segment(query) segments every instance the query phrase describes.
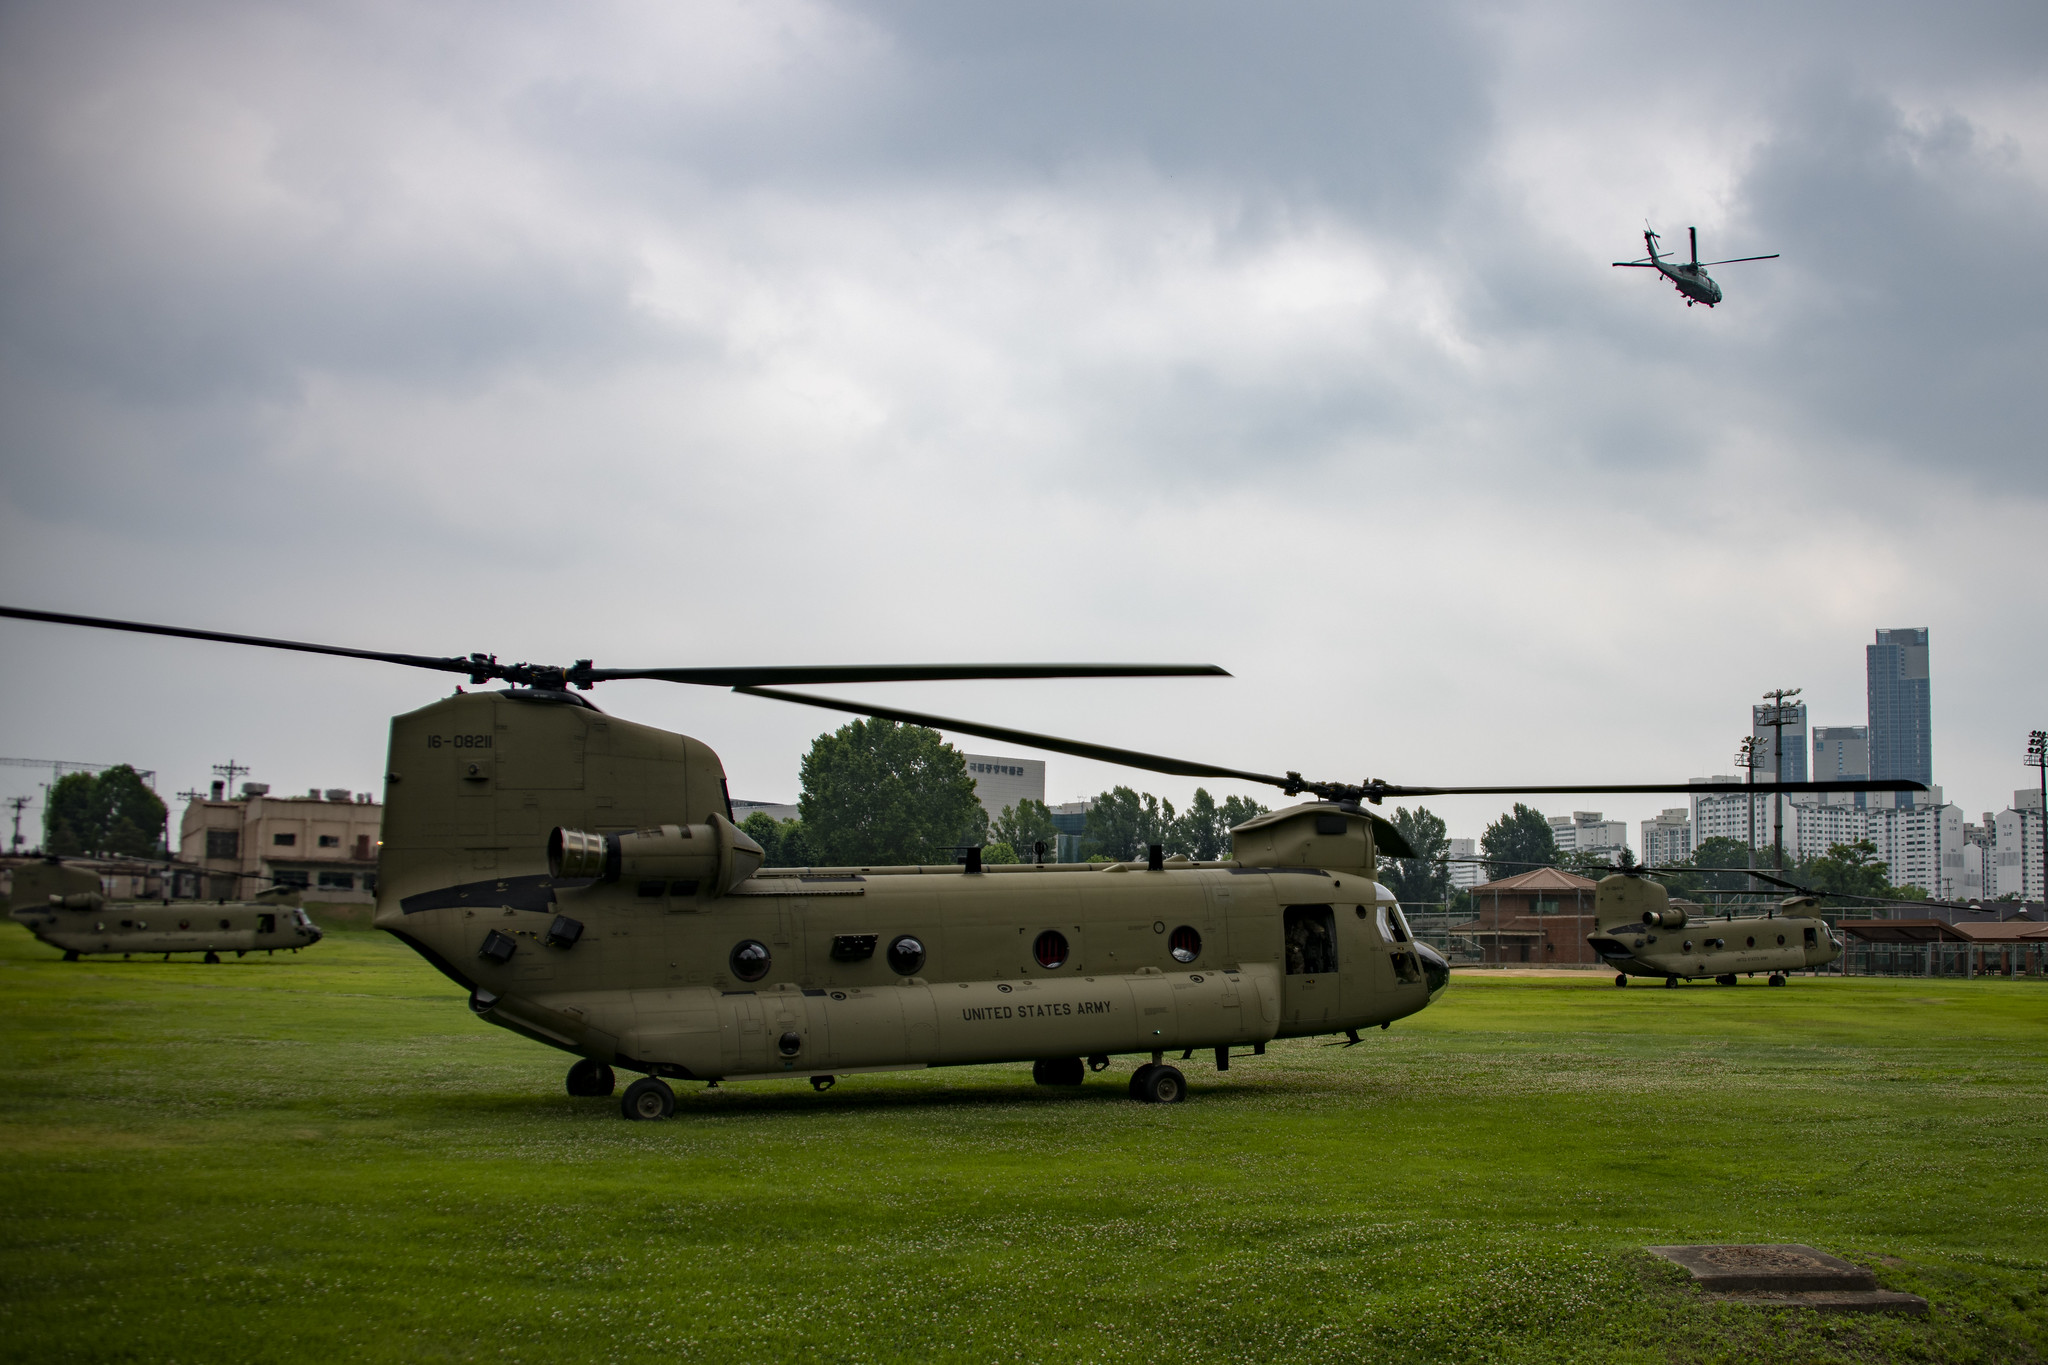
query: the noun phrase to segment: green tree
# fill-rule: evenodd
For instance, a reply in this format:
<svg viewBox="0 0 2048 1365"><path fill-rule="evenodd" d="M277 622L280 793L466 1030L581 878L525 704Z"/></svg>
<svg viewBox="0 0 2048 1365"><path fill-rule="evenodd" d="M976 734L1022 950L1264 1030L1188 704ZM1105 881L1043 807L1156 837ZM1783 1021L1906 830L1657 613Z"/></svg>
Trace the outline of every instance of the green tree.
<svg viewBox="0 0 2048 1365"><path fill-rule="evenodd" d="M1450 891L1447 826L1441 818L1421 806L1412 811L1397 806L1390 820L1418 856L1411 858L1387 858L1380 861L1380 879L1405 904L1434 904L1446 902Z"/></svg>
<svg viewBox="0 0 2048 1365"><path fill-rule="evenodd" d="M166 807L132 767L123 763L98 774L75 773L61 777L51 788L45 811L45 850L58 855L103 854L150 857L162 856Z"/></svg>
<svg viewBox="0 0 2048 1365"><path fill-rule="evenodd" d="M806 867L816 865L799 819L778 821L764 812L755 811L739 827L760 845L764 852L764 867Z"/></svg>
<svg viewBox="0 0 2048 1365"><path fill-rule="evenodd" d="M1008 845L1016 859L1023 860L1034 856L1036 843L1044 842L1049 860L1057 858L1058 834L1048 805L1025 797L1015 807L1005 807L990 824L990 837L993 841ZM984 851L984 861L990 861L989 853Z"/></svg>
<svg viewBox="0 0 2048 1365"><path fill-rule="evenodd" d="M1143 857L1149 844L1160 844L1167 853L1187 853L1182 824L1170 801L1162 801L1151 793L1140 793L1122 785L1097 796L1088 813L1083 846L1116 862Z"/></svg>
<svg viewBox="0 0 2048 1365"><path fill-rule="evenodd" d="M996 865L1009 864L1019 864L1021 860L1013 846L1009 842L997 841L985 845L982 850L982 860L984 864Z"/></svg>
<svg viewBox="0 0 2048 1365"><path fill-rule="evenodd" d="M987 819L961 754L931 729L878 719L862 719L816 739L802 763L799 808L804 838L820 866L951 863L957 846L985 843Z"/></svg>
<svg viewBox="0 0 2048 1365"><path fill-rule="evenodd" d="M1554 835L1547 820L1540 811L1517 802L1511 811L1487 827L1481 838L1482 851L1489 864L1489 876L1496 880L1531 870L1535 866L1555 866L1558 855Z"/></svg>
<svg viewBox="0 0 2048 1365"><path fill-rule="evenodd" d="M1219 858L1227 840L1227 830L1222 821L1220 811L1212 796L1203 788L1197 788L1188 807L1178 818L1169 840L1170 852L1181 852L1198 861L1210 861Z"/></svg>
<svg viewBox="0 0 2048 1365"><path fill-rule="evenodd" d="M1267 807L1250 798L1233 796L1225 799L1218 811L1218 822L1223 832L1219 845L1219 856L1228 856L1231 851L1229 831L1259 816L1270 813Z"/></svg>

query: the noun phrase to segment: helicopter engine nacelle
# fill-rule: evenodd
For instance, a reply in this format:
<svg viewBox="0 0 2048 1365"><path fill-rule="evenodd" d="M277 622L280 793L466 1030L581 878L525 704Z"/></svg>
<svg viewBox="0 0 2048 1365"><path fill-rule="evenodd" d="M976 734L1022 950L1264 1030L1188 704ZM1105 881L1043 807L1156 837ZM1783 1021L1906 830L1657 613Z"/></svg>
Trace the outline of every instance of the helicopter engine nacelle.
<svg viewBox="0 0 2048 1365"><path fill-rule="evenodd" d="M548 843L549 874L557 880L592 879L600 883L655 881L694 883L710 896L721 896L752 876L765 860L765 852L734 824L714 813L705 825L664 825L622 833L599 834L559 827L551 832Z"/></svg>
<svg viewBox="0 0 2048 1365"><path fill-rule="evenodd" d="M1682 906L1672 903L1664 886L1644 876L1615 873L1601 879L1596 892L1595 919L1601 926L1615 926L1639 920L1642 924L1654 927L1679 928L1687 922L1687 912Z"/></svg>

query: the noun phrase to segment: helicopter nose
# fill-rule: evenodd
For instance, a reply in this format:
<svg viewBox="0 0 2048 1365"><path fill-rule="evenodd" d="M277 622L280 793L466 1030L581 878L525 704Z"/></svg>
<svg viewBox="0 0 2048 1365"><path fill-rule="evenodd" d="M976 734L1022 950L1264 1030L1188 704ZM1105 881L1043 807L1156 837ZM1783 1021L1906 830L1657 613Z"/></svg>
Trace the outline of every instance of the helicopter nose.
<svg viewBox="0 0 2048 1365"><path fill-rule="evenodd" d="M1438 998L1450 982L1451 971L1449 962L1428 944L1417 941L1414 946L1422 962L1429 993L1428 997L1432 1002Z"/></svg>

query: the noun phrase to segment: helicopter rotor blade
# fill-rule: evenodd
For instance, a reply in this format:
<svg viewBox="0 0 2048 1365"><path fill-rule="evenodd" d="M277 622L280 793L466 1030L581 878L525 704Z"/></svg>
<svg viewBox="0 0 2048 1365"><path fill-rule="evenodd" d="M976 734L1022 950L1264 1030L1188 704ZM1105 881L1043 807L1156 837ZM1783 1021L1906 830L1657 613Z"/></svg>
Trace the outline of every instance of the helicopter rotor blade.
<svg viewBox="0 0 2048 1365"><path fill-rule="evenodd" d="M582 675L592 682L637 679L740 688L766 685L1012 679L1208 676L1232 676L1218 665L1205 664L1046 663L1042 664L887 665L718 667L667 669L585 669Z"/></svg>
<svg viewBox="0 0 2048 1365"><path fill-rule="evenodd" d="M1654 263L1647 261L1632 261L1628 262L1613 262L1612 265L1616 267L1654 268Z"/></svg>
<svg viewBox="0 0 2048 1365"><path fill-rule="evenodd" d="M733 690L745 694L947 731L1171 775L1228 779L1287 788L1289 778L1240 770L1010 728L896 708L753 686L739 686Z"/></svg>
<svg viewBox="0 0 2048 1365"><path fill-rule="evenodd" d="M661 669L593 669L586 660L568 669L536 665L498 663L495 656L443 657L368 650L207 630L0 606L0 617L368 660L465 675L477 685L495 679L520 685L562 688L573 685L586 689L601 681L645 679L726 687L763 683L877 682L1104 677L1231 676L1224 669L1212 664L1129 664L1107 663L1033 664L774 666Z"/></svg>
<svg viewBox="0 0 2048 1365"><path fill-rule="evenodd" d="M447 672L470 673L476 665L468 659L374 651L198 629L0 606L0 617L232 644L386 662Z"/></svg>
<svg viewBox="0 0 2048 1365"><path fill-rule="evenodd" d="M1697 236L1696 226L1688 229L1689 234L1691 263L1696 269L1701 264L1698 257Z"/></svg>
<svg viewBox="0 0 2048 1365"><path fill-rule="evenodd" d="M1780 258L1780 253L1770 253L1772 254L1740 258L1731 258L1724 260L1700 263L1704 266L1712 266Z"/></svg>
<svg viewBox="0 0 2048 1365"><path fill-rule="evenodd" d="M1309 781L1292 771L1283 776L1248 771L896 708L753 686L735 687L741 693L958 733L1171 775L1228 779L1275 786L1292 796L1308 792L1335 802L1381 802L1384 798L1441 795L1608 794L1727 792L1926 791L1925 785L1906 780L1792 782L1703 787L1693 783L1484 786L1425 786L1386 783L1377 779L1358 784Z"/></svg>

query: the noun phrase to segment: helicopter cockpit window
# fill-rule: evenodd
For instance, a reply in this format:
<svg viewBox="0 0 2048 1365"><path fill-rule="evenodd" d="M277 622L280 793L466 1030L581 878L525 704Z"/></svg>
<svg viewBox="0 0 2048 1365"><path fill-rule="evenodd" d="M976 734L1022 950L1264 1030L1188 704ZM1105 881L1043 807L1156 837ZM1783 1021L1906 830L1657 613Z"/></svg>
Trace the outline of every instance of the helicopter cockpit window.
<svg viewBox="0 0 2048 1365"><path fill-rule="evenodd" d="M732 949L729 960L734 975L740 980L750 982L758 981L767 974L771 961L770 950L759 941L749 939L742 941Z"/></svg>
<svg viewBox="0 0 2048 1365"><path fill-rule="evenodd" d="M1337 971L1334 913L1329 905L1287 906L1283 920L1287 969L1289 975L1314 975Z"/></svg>
<svg viewBox="0 0 2048 1365"><path fill-rule="evenodd" d="M1397 908L1391 905L1379 905L1376 916L1379 932L1384 942L1391 943L1408 942L1408 933Z"/></svg>

